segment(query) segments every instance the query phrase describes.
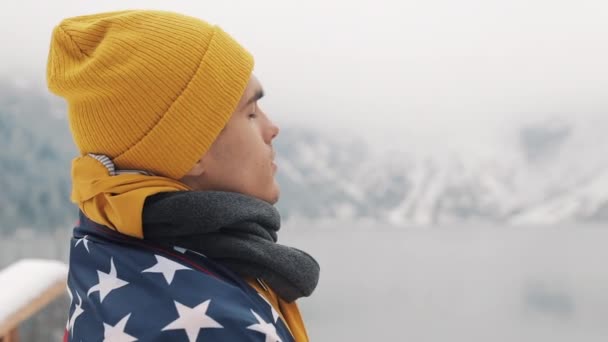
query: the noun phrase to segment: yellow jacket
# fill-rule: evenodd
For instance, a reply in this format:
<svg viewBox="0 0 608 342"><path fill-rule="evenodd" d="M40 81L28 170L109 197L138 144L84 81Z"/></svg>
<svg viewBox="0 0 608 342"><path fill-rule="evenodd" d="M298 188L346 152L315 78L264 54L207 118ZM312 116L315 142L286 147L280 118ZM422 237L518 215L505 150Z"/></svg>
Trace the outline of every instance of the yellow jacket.
<svg viewBox="0 0 608 342"><path fill-rule="evenodd" d="M308 342L309 340L304 323L302 318L296 301L289 303L280 298L262 279L252 279L250 278L245 280L274 307L288 327L294 337L296 342Z"/></svg>

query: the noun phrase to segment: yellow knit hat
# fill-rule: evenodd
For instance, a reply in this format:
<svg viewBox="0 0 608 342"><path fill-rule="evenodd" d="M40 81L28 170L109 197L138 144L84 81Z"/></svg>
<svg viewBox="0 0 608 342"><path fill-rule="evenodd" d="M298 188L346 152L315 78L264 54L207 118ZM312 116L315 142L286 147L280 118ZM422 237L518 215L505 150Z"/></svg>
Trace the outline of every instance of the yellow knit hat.
<svg viewBox="0 0 608 342"><path fill-rule="evenodd" d="M253 57L224 31L196 18L165 11L131 10L73 17L63 20L53 31L47 67L47 81L49 89L56 94L65 98L69 107L69 123L73 138L82 155L93 153L109 156L118 169L136 169L149 171L157 175L177 179L181 178L209 148L234 112L248 82L254 65Z"/></svg>

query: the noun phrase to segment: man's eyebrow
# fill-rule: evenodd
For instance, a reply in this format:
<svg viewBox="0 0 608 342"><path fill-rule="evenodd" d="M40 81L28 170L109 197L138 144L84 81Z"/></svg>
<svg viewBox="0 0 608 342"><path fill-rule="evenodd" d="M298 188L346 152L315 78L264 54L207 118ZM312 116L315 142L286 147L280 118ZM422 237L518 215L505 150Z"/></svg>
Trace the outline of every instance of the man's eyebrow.
<svg viewBox="0 0 608 342"><path fill-rule="evenodd" d="M246 106L252 103L257 101L263 97L264 97L264 90L260 88L261 89L256 90L255 94L249 99L245 105Z"/></svg>

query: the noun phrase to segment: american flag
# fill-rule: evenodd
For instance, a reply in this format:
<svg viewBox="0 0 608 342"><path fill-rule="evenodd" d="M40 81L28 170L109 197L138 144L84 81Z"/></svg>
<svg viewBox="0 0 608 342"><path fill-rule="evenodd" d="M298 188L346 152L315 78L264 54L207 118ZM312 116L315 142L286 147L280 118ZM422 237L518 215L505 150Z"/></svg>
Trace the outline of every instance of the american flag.
<svg viewBox="0 0 608 342"><path fill-rule="evenodd" d="M71 300L64 341L246 341L285 342L294 340L283 320L269 303L240 277L228 269L199 253L176 246L172 248L156 246L121 234L90 220L81 212L71 240L68 281L68 292Z"/></svg>

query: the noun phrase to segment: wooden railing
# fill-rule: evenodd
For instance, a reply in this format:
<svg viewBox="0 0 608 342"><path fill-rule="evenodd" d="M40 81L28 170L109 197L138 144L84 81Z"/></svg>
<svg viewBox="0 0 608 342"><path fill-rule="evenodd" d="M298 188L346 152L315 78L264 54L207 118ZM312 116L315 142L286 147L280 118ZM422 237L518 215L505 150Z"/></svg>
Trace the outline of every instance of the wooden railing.
<svg viewBox="0 0 608 342"><path fill-rule="evenodd" d="M0 342L19 342L18 328L22 323L60 296L66 293L66 286L67 266L60 262L51 260L25 259L15 263L0 271Z"/></svg>

